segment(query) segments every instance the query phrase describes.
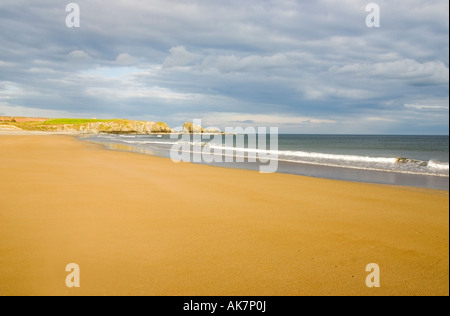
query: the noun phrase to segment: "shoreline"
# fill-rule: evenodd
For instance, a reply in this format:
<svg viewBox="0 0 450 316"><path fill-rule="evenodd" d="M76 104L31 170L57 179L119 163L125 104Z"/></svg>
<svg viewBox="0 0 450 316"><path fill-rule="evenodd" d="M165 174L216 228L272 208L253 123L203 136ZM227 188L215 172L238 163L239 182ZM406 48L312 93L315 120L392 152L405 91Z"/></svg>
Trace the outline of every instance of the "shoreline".
<svg viewBox="0 0 450 316"><path fill-rule="evenodd" d="M358 183L362 183L412 187L449 191L449 177L447 176L418 174L414 173L398 172L394 171L353 168L342 166L333 166L310 163L296 162L282 159L278 159L278 169L275 173L309 177L323 179L346 181ZM100 144L103 148L114 151L123 151L165 158L171 160L167 151L154 148L148 148L137 145L98 141L88 139L90 136L77 135L80 140L96 144ZM202 162L197 164L225 168L257 171L262 164L245 162L217 163L208 163Z"/></svg>
<svg viewBox="0 0 450 316"><path fill-rule="evenodd" d="M448 191L359 183L283 174L263 175L249 170L217 168L187 163L176 164L167 159L134 153L106 150L100 145L82 141L73 136L7 136L0 133L0 274L0 295L276 295L449 295L449 232ZM81 271L81 289L65 288L65 265L74 262L79 264ZM381 266L381 289L370 289L365 286L366 266L371 262Z"/></svg>
<svg viewBox="0 0 450 316"><path fill-rule="evenodd" d="M341 166L333 166L302 163L279 159L280 168L274 173L308 177L312 178L342 181L357 183L385 185L389 186L419 188L446 191L450 191L449 181L449 177L441 175L428 175L381 170L376 170L352 168ZM119 144L119 147L113 148L116 143L109 143L97 142L84 139L98 135L78 132L53 132L31 131L11 129L2 129L0 125L0 136L48 136L53 135L72 136L78 140L100 145L104 149L114 151L120 151L136 153L156 157L171 159L166 155L137 146ZM256 163L237 163L236 162L215 164L199 163L201 165L244 170L250 170L257 171L259 165ZM300 172L291 168L286 168L287 165L300 166L304 169L315 170L314 172L306 171ZM344 171L348 172L339 173L339 170ZM162 133L154 133L153 135L158 135ZM356 173L356 177L351 175ZM390 176L388 181L385 179Z"/></svg>

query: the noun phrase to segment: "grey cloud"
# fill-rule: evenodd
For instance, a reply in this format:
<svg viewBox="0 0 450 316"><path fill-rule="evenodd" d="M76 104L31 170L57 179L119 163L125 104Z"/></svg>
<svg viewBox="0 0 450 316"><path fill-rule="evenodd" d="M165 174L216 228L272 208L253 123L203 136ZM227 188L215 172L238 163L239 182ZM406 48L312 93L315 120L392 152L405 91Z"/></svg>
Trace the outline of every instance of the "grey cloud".
<svg viewBox="0 0 450 316"><path fill-rule="evenodd" d="M177 46L170 49L170 56L169 56L164 60L163 65L164 68L169 68L173 67L186 66L198 58L199 57L195 54L188 52L185 47L181 46Z"/></svg>
<svg viewBox="0 0 450 316"><path fill-rule="evenodd" d="M119 65L132 65L136 63L137 61L136 59L127 53L122 53L117 56L116 61Z"/></svg>
<svg viewBox="0 0 450 316"><path fill-rule="evenodd" d="M406 2L380 0L382 28L369 30L365 25L365 5L371 1L338 0L292 1L285 0L211 1L207 0L183 1L172 0L122 1L78 0L81 10L81 29L68 29L65 25L65 3L54 0L29 1L21 0L2 0L0 4L0 100L4 109L30 109L30 114L38 111L78 115L85 113L98 116L149 118L167 121L172 124L207 113L221 113L221 122L246 121L263 122L247 115L265 115L278 118L280 127L292 132L408 132L416 126L426 133L448 132L448 64L448 1L434 0L413 0ZM299 127L286 120L286 116L298 117ZM323 122L307 127L301 127L299 122ZM238 118L239 113L245 113L245 119ZM343 122L335 125L327 121Z"/></svg>
<svg viewBox="0 0 450 316"><path fill-rule="evenodd" d="M366 64L352 64L341 67L334 67L330 69L336 73L349 73L360 76L367 76L368 74L386 79L394 79L407 80L413 82L422 82L430 84L448 84L449 80L449 68L441 61L433 61L421 63L411 59L405 59L380 63Z"/></svg>
<svg viewBox="0 0 450 316"><path fill-rule="evenodd" d="M82 50L77 50L70 52L69 55L70 60L74 62L85 61L90 60L91 58L87 53Z"/></svg>

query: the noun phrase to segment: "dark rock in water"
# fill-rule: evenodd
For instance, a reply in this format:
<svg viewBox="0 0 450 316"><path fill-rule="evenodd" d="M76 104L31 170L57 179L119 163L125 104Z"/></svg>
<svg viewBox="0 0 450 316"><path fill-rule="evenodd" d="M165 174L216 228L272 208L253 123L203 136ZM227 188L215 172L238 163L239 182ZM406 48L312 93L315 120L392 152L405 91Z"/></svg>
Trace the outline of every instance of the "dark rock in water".
<svg viewBox="0 0 450 316"><path fill-rule="evenodd" d="M407 158L403 158L399 157L400 158L396 158L396 163L400 163L404 164L407 163L411 163L416 164L420 166L428 166L428 162L417 160Z"/></svg>
<svg viewBox="0 0 450 316"><path fill-rule="evenodd" d="M408 158L404 158L398 157L400 158L396 158L396 163L405 163L409 162L409 159Z"/></svg>

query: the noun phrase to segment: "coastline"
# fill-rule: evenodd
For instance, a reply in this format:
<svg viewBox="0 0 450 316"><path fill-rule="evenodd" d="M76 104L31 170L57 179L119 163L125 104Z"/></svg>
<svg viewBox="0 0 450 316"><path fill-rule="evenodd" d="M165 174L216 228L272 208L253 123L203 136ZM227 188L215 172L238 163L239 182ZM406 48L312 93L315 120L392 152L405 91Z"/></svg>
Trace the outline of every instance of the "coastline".
<svg viewBox="0 0 450 316"><path fill-rule="evenodd" d="M449 180L448 175L429 174L413 172L377 169L376 168L364 167L322 164L315 162L309 163L305 161L301 162L277 157L277 168L276 173L296 175L326 179L348 181L362 183L368 183L433 189L444 190L449 190ZM144 145L148 141L128 141L128 138L117 140L103 139L105 136L101 138L97 135L86 136L80 135L80 139L97 144L101 144L105 149L131 152L161 157L170 159L170 145L164 139L162 143L166 148L159 147L157 143L153 142L154 146ZM202 160L199 164L217 167L250 170L258 171L263 164L259 162L227 162L223 161L218 163L212 162L207 162Z"/></svg>
<svg viewBox="0 0 450 316"><path fill-rule="evenodd" d="M283 174L264 175L248 170L219 168L185 163L175 164L168 159L126 152L104 150L102 146L78 140L74 137L36 134L7 135L0 133L0 289L0 295L449 295L449 235L448 192L435 190L340 181ZM65 288L65 266L72 262L79 263L82 275L81 289ZM377 290L365 287L366 265L374 262L381 266L382 287Z"/></svg>

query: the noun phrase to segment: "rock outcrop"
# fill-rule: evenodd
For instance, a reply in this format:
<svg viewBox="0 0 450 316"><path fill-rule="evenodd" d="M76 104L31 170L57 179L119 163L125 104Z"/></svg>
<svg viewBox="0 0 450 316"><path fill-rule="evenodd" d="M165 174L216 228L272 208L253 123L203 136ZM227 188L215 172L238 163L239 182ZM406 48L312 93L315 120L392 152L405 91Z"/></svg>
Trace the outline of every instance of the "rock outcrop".
<svg viewBox="0 0 450 316"><path fill-rule="evenodd" d="M69 132L89 134L109 133L116 134L140 134L163 133L169 133L171 132L170 128L162 128L154 122L121 120L119 121L95 122L91 123L75 124L64 124L48 125L47 127L48 131L61 132Z"/></svg>

